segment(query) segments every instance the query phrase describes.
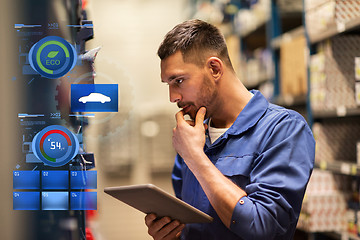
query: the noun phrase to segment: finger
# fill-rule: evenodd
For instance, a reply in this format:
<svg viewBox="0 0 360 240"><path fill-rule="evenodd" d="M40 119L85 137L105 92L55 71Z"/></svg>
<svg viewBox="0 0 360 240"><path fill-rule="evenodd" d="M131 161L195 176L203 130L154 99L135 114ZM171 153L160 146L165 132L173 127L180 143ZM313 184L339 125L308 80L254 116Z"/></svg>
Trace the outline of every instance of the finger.
<svg viewBox="0 0 360 240"><path fill-rule="evenodd" d="M184 113L181 109L181 111L177 112L175 116L176 118L177 123L185 121L184 117Z"/></svg>
<svg viewBox="0 0 360 240"><path fill-rule="evenodd" d="M147 214L145 217L145 224L149 227L156 218L156 215L152 213L151 214Z"/></svg>
<svg viewBox="0 0 360 240"><path fill-rule="evenodd" d="M148 228L148 234L154 237L157 233L158 235L159 230L161 229L166 225L171 222L170 218L168 217L164 217L156 221L153 221Z"/></svg>
<svg viewBox="0 0 360 240"><path fill-rule="evenodd" d="M177 123L184 122L185 122L184 113L184 111L182 110L180 111L178 111L175 116L176 120Z"/></svg>
<svg viewBox="0 0 360 240"><path fill-rule="evenodd" d="M208 129L208 124L204 124L205 131L206 130Z"/></svg>
<svg viewBox="0 0 360 240"><path fill-rule="evenodd" d="M185 225L186 224L181 224L177 227L171 232L166 236L166 239L179 239L181 234L181 231L184 229Z"/></svg>
<svg viewBox="0 0 360 240"><path fill-rule="evenodd" d="M165 226L159 231L158 232L155 236L156 239L172 239L176 236L176 232L178 232L177 230L174 234L173 232L180 226L180 222L176 220L171 222Z"/></svg>
<svg viewBox="0 0 360 240"><path fill-rule="evenodd" d="M201 107L198 111L196 115L196 126L199 125L199 126L203 126L203 124L206 112L206 108L205 107Z"/></svg>

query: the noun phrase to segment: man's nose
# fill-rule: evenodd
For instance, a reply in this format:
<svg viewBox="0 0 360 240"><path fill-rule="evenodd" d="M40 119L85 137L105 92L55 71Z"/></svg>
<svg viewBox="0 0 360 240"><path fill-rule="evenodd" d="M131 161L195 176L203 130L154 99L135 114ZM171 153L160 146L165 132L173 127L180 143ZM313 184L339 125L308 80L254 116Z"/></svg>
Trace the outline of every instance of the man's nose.
<svg viewBox="0 0 360 240"><path fill-rule="evenodd" d="M181 102L181 94L175 89L173 88L175 87L169 86L169 92L170 102L175 103L179 102L180 100Z"/></svg>

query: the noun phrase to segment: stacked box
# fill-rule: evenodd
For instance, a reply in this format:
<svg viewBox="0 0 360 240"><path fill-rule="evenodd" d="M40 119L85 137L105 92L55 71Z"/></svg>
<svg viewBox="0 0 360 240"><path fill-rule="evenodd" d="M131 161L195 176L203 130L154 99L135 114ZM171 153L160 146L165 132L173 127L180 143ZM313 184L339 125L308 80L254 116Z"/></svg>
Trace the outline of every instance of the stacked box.
<svg viewBox="0 0 360 240"><path fill-rule="evenodd" d="M305 95L307 92L307 76L305 55L306 51L306 40L304 36L300 36L289 41L285 41L281 43L280 50L280 62L281 92L282 96L294 96Z"/></svg>
<svg viewBox="0 0 360 240"><path fill-rule="evenodd" d="M356 108L357 106L355 88L355 76L354 72L356 56L360 56L360 36L356 35L346 35L342 36L337 36L323 43L319 44L319 53L312 56L310 62L310 81L311 93L310 98L313 111L314 110L335 110L339 107L348 108Z"/></svg>
<svg viewBox="0 0 360 240"><path fill-rule="evenodd" d="M356 57L355 60L355 81L356 79L355 86L355 100L357 105L360 106L360 57Z"/></svg>
<svg viewBox="0 0 360 240"><path fill-rule="evenodd" d="M359 139L360 133L360 126L358 120L349 118L339 119L329 119L320 123L314 123L313 127L313 131L316 142L316 149L315 162L324 161L331 162L335 160L340 161L345 161L353 163L356 163L357 159L356 152L356 144Z"/></svg>
<svg viewBox="0 0 360 240"><path fill-rule="evenodd" d="M344 231L346 228L347 195L344 193L348 191L349 179L345 179L345 176L341 176L339 179L329 172L314 169L313 173L309 182L307 189L298 223L298 227L307 231L315 232L334 231Z"/></svg>
<svg viewBox="0 0 360 240"><path fill-rule="evenodd" d="M332 194L335 192L350 192L351 190L351 180L352 179L347 176L343 175L335 175L328 171L324 171L319 169L314 169L308 184L306 192L306 196L308 197L314 195L325 195Z"/></svg>
<svg viewBox="0 0 360 240"><path fill-rule="evenodd" d="M335 11L335 15L336 21L345 23L360 17L360 0L345 0L347 1L341 0L336 0Z"/></svg>
<svg viewBox="0 0 360 240"><path fill-rule="evenodd" d="M235 14L234 25L235 32L239 33L241 35L246 35L254 30L266 22L267 22L270 17L271 7L271 0L260 0L255 3L251 5L250 9L240 9L236 15Z"/></svg>
<svg viewBox="0 0 360 240"><path fill-rule="evenodd" d="M240 73L242 73L241 78L244 85L250 88L259 84L263 82L264 80L271 79L273 76L274 65L273 64L271 52L267 49L263 49L259 48L259 49L254 50L252 57L247 59L244 55L241 60Z"/></svg>
<svg viewBox="0 0 360 240"><path fill-rule="evenodd" d="M307 10L306 11L305 15L305 19L308 35L309 33L310 39L311 38L317 35L325 30L330 27L336 26L335 15L335 11L336 5L334 0L330 0L332 1L327 1L321 4Z"/></svg>
<svg viewBox="0 0 360 240"><path fill-rule="evenodd" d="M310 96L311 106L313 110L321 110L325 108L326 86L325 63L325 57L324 53L317 53L319 54L315 54L310 57Z"/></svg>
<svg viewBox="0 0 360 240"><path fill-rule="evenodd" d="M298 227L307 231L312 232L339 231L344 231L346 228L346 220L345 216L346 210L346 203L344 198L340 195L313 195L311 196L307 196L304 203L304 207L298 223Z"/></svg>
<svg viewBox="0 0 360 240"><path fill-rule="evenodd" d="M318 1L306 0L305 3L306 15L305 13L306 20L305 18L308 33L310 37L314 36L329 28L336 27L339 31L343 31L341 27L343 24L358 18L360 17L360 0L331 0L323 1L325 0Z"/></svg>
<svg viewBox="0 0 360 240"><path fill-rule="evenodd" d="M355 86L354 61L355 57L360 56L360 36L356 35L345 35L335 37L324 43L325 63L325 69L327 93L326 96L327 108L331 109L335 109L339 106L343 106L348 108L352 108L356 107L355 94Z"/></svg>
<svg viewBox="0 0 360 240"><path fill-rule="evenodd" d="M323 126L319 123L314 123L312 128L314 137L316 142L315 158L315 162L326 161L334 162L332 161L334 161L332 149L327 138L325 130Z"/></svg>
<svg viewBox="0 0 360 240"><path fill-rule="evenodd" d="M304 9L307 10L313 9L329 1L330 0L305 0L304 3Z"/></svg>

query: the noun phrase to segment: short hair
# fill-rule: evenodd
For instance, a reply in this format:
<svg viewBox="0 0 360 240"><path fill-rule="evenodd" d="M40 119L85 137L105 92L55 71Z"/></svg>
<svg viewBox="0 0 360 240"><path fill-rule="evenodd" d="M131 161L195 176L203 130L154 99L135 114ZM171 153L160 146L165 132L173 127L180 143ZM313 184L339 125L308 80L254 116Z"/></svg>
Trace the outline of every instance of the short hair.
<svg viewBox="0 0 360 240"><path fill-rule="evenodd" d="M164 39L160 45L157 53L161 60L165 59L178 51L181 51L184 61L187 62L193 63L201 67L206 63L207 58L212 55L219 58L228 66L233 70L233 68L229 56L226 43L224 37L218 28L206 22L196 19L189 20L177 25L165 35Z"/></svg>

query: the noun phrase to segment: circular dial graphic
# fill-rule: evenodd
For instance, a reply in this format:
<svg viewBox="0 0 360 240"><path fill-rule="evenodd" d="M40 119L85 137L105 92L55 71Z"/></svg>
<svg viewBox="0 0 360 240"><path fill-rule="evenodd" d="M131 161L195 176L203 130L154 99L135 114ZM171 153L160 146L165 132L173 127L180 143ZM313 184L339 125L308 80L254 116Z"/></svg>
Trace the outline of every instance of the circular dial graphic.
<svg viewBox="0 0 360 240"><path fill-rule="evenodd" d="M45 77L54 79L63 76L71 70L75 65L77 60L77 56L75 48L63 38L56 36L47 36L39 41L30 48L29 55L29 62L32 68L40 74Z"/></svg>
<svg viewBox="0 0 360 240"><path fill-rule="evenodd" d="M46 164L51 166L56 167L64 165L74 158L78 152L79 148L79 143L75 135L66 128L62 126L58 125L53 125L45 128L38 133L37 133L32 142L32 149L36 157L42 161Z"/></svg>

